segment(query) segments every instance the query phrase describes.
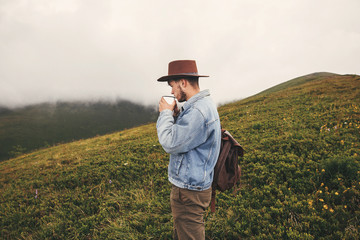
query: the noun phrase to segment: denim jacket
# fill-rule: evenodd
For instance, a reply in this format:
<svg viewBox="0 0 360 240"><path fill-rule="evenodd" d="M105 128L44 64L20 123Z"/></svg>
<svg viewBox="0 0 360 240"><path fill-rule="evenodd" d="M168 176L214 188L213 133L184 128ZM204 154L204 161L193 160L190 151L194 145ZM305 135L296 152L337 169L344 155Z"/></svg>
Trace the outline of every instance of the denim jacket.
<svg viewBox="0 0 360 240"><path fill-rule="evenodd" d="M160 114L156 124L159 141L165 151L170 154L170 161L168 167L168 175L169 181L177 187L201 191L210 188L213 180L213 171L219 154L221 141L221 129L219 117L216 106L210 98L209 90L204 90L192 97L184 104L183 109L177 118L175 119L171 110L163 110Z"/></svg>

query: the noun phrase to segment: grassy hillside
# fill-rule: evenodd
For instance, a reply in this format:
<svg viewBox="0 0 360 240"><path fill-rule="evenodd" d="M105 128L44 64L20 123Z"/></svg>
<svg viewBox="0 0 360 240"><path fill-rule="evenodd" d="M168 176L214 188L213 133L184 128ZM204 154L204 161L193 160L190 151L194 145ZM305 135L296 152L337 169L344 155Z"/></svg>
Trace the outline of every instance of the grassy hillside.
<svg viewBox="0 0 360 240"><path fill-rule="evenodd" d="M157 114L153 108L143 106L126 101L119 101L115 103L101 102L70 102L46 103L11 109L4 107L0 108L0 161L37 149L54 145L54 144L92 137L122 130L128 128L155 121Z"/></svg>
<svg viewBox="0 0 360 240"><path fill-rule="evenodd" d="M295 87L304 84L308 82L320 80L325 79L330 77L330 78L338 76L339 75L331 73L323 72L320 72L316 73L310 74L293 79L277 85L275 86L265 90L259 93L258 95L264 94L273 93L283 90L293 87Z"/></svg>
<svg viewBox="0 0 360 240"><path fill-rule="evenodd" d="M207 239L360 239L359 219L360 213L360 75L333 75L270 93L264 93L219 108L223 127L229 130L244 147L246 152L241 164L243 172L241 187L236 195L231 191L217 195L217 213L206 212ZM61 145L28 154L0 163L0 238L8 239L171 239L172 222L169 201L170 185L167 180L167 155L158 143L154 123L108 135Z"/></svg>

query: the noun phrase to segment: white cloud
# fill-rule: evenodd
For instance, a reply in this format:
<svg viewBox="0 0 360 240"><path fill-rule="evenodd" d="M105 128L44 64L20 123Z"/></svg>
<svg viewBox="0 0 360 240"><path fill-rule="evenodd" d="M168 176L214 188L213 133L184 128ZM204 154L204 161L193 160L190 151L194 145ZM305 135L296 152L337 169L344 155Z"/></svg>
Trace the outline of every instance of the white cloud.
<svg viewBox="0 0 360 240"><path fill-rule="evenodd" d="M320 71L326 71L338 73L359 73L360 16L357 12L360 6L360 2L356 0L337 1L333 0L310 1L306 0L288 1L284 0L270 1L261 0L231 1L173 1L165 0L153 1L137 0L107 1L61 0L47 1L3 0L0 4L0 104L22 104L60 99L68 99L127 98L145 103L156 103L160 96L171 91L165 84L157 83L156 78L167 74L167 63L175 59L196 59L200 73L212 76L201 81L201 87L210 88L216 102L228 101L249 96L274 85L302 75Z"/></svg>

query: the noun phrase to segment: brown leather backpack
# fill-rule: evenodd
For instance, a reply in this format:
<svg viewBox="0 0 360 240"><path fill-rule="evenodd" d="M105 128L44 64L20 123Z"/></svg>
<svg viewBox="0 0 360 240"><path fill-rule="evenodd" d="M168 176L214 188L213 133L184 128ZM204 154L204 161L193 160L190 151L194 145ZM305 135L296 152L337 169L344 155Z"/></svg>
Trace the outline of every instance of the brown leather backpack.
<svg viewBox="0 0 360 240"><path fill-rule="evenodd" d="M220 152L218 160L214 169L214 176L212 186L211 209L212 212L215 212L215 204L216 190L222 191L222 192L235 187L240 180L241 173L241 169L238 163L238 158L243 157L244 151L242 147L231 135L227 130L222 129L221 132L222 133L221 140L221 145Z"/></svg>

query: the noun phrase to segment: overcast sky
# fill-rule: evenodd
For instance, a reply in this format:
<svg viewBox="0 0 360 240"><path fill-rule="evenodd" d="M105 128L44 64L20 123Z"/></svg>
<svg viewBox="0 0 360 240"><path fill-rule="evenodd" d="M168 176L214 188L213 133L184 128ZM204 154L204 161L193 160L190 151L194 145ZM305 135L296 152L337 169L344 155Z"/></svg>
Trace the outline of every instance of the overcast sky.
<svg viewBox="0 0 360 240"><path fill-rule="evenodd" d="M167 74L168 62L179 59L196 59L199 73L211 76L200 80L201 89L210 89L214 100L219 103L245 98L275 85L306 74L323 71L344 74L360 74L360 0L180 0L35 0L0 0L0 105L20 105L47 101L66 100L129 99L140 103L157 104L161 95L170 94L170 89L166 83L158 83L156 79Z"/></svg>

